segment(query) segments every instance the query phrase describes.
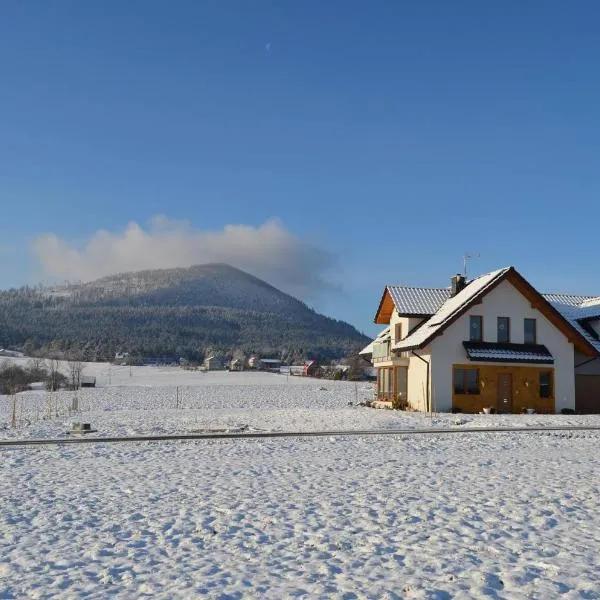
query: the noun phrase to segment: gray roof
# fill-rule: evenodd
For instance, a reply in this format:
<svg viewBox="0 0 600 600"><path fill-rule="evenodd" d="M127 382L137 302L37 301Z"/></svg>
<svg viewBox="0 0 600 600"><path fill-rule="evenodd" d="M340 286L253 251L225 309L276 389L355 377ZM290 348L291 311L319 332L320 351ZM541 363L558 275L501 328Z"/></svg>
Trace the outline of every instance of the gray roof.
<svg viewBox="0 0 600 600"><path fill-rule="evenodd" d="M436 313L442 305L450 296L450 290L447 288L435 288L407 287L395 285L389 285L387 287L397 311L401 315L432 315Z"/></svg>
<svg viewBox="0 0 600 600"><path fill-rule="evenodd" d="M479 277L470 282L467 286L456 295L447 299L436 313L431 316L426 322L412 333L402 340L395 344L394 349L399 350L409 350L415 348L421 347L434 337L455 314L462 309L463 306L472 300L477 296L482 294L499 279L505 276L511 267L506 267Z"/></svg>
<svg viewBox="0 0 600 600"><path fill-rule="evenodd" d="M586 301L593 300L594 296L578 295L569 294L561 293L544 293L543 296L548 301L553 304L560 304L570 306L579 306Z"/></svg>
<svg viewBox="0 0 600 600"><path fill-rule="evenodd" d="M416 347L433 334L449 317L456 310L474 294L478 293L490 283L509 269L505 268L487 274L470 281L466 288L452 299L450 288L436 288L408 287L397 285L386 286L399 315L415 315L431 317L425 323L406 338L395 345L395 349L400 350ZM569 323L581 335L600 353L600 338L581 324L587 319L600 318L600 296L595 296L559 293L541 294ZM372 353L372 343L360 353L367 354Z"/></svg>
<svg viewBox="0 0 600 600"><path fill-rule="evenodd" d="M600 340L589 330L582 326L581 322L588 318L592 318L593 316L590 311L591 307L581 308L577 306L551 302L554 307L571 325L575 329L600 353Z"/></svg>

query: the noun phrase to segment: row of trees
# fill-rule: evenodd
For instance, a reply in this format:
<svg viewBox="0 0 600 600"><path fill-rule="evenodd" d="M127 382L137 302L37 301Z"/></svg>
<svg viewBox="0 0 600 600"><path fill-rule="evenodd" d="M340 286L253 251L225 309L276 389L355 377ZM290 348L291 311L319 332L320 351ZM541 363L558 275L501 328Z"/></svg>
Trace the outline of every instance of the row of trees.
<svg viewBox="0 0 600 600"><path fill-rule="evenodd" d="M31 384L43 382L47 391L56 391L62 388L76 390L80 388L83 369L83 362L76 359L65 363L56 359L43 360L38 358L34 358L24 365L20 365L11 360L6 360L0 363L0 394L11 395L30 389Z"/></svg>

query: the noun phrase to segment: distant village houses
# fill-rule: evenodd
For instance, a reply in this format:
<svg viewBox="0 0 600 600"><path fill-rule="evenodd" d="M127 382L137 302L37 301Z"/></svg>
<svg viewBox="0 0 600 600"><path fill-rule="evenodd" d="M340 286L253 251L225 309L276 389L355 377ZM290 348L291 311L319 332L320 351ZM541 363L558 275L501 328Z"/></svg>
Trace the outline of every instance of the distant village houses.
<svg viewBox="0 0 600 600"><path fill-rule="evenodd" d="M217 355L211 355L204 360L204 368L208 371L224 370L226 367L226 361L224 357Z"/></svg>

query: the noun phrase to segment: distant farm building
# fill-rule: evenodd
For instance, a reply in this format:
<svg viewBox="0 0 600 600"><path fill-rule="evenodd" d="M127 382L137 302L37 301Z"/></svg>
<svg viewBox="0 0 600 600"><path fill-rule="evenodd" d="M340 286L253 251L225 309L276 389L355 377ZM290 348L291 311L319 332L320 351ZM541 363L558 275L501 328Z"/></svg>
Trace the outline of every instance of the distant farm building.
<svg viewBox="0 0 600 600"><path fill-rule="evenodd" d="M310 360L305 363L303 367L303 376L318 377L320 374L321 368L315 360Z"/></svg>
<svg viewBox="0 0 600 600"><path fill-rule="evenodd" d="M289 367L289 374L292 375L296 376L300 376L304 375L304 371L305 369L304 365L293 365Z"/></svg>
<svg viewBox="0 0 600 600"><path fill-rule="evenodd" d="M209 371L220 370L224 370L226 366L226 362L224 358L220 356L212 355L205 359L204 364L205 369Z"/></svg>
<svg viewBox="0 0 600 600"><path fill-rule="evenodd" d="M82 376L81 379L80 386L83 388L89 388L96 387L96 377L92 376Z"/></svg>
<svg viewBox="0 0 600 600"><path fill-rule="evenodd" d="M282 361L279 359L267 358L260 359L258 368L264 370L275 371L279 371Z"/></svg>
<svg viewBox="0 0 600 600"><path fill-rule="evenodd" d="M239 359L235 359L230 362L229 366L229 370L232 371L242 371L243 369L243 361Z"/></svg>

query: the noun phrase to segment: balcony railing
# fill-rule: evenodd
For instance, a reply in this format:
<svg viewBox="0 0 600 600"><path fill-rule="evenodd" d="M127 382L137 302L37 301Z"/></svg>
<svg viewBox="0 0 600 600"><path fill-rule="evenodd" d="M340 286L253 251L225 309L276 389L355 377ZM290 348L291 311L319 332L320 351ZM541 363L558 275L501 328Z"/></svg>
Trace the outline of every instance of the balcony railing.
<svg viewBox="0 0 600 600"><path fill-rule="evenodd" d="M394 352L391 349L390 341L384 343L374 344L372 358L372 362L374 363L389 361L400 358L408 358L412 355L410 351Z"/></svg>

